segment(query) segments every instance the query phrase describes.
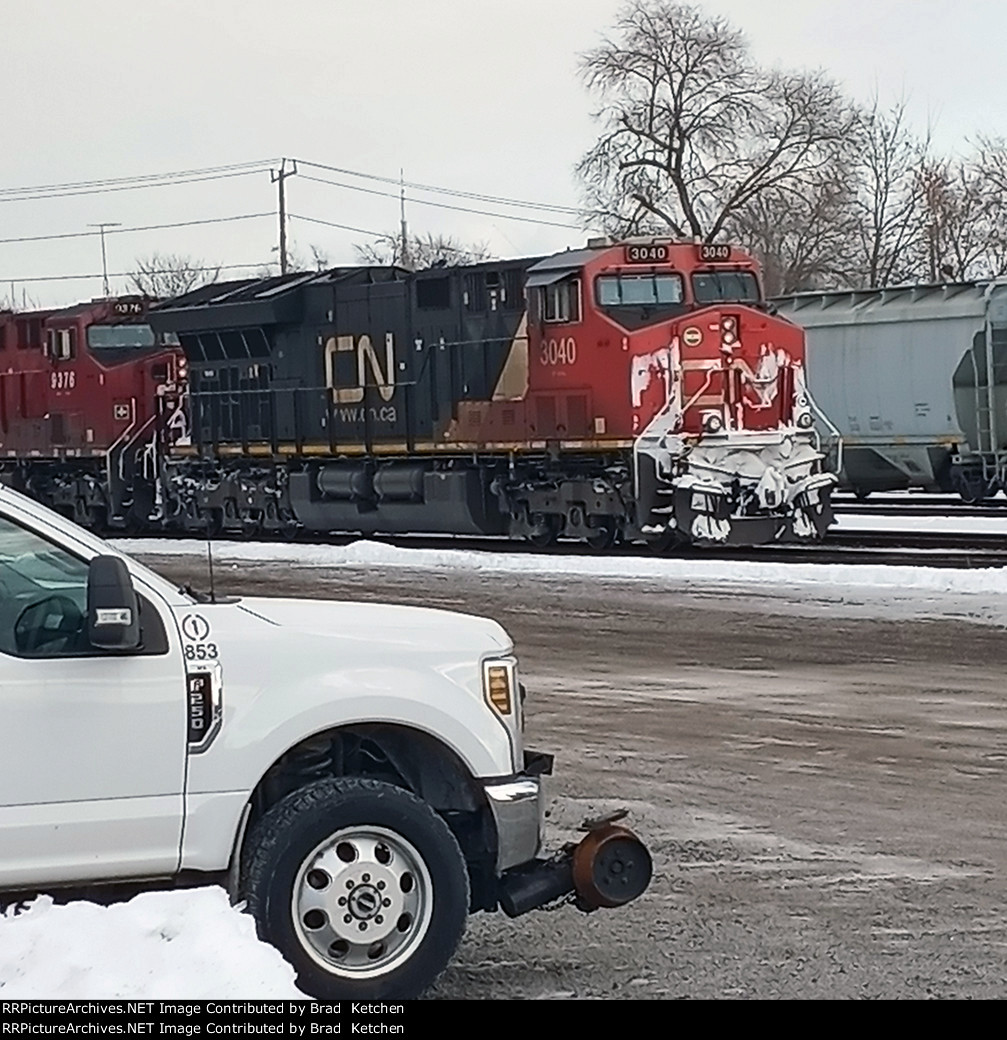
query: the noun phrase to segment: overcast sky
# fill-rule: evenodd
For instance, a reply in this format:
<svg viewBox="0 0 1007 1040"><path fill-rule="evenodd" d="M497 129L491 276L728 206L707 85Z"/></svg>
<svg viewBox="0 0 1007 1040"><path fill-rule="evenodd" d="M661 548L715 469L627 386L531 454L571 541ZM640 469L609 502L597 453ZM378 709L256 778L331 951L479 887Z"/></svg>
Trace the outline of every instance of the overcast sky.
<svg viewBox="0 0 1007 1040"><path fill-rule="evenodd" d="M467 191L573 207L579 200L573 166L592 141L591 101L577 78L577 55L600 40L621 4L616 0L0 0L3 33L1 189L180 171L288 157L384 176ZM992 0L710 0L702 6L729 17L746 32L759 61L791 68L825 68L856 98L908 96L916 124L935 123L937 141L945 150L964 150L975 132L1007 136L1006 3ZM29 201L0 201L0 239L87 231L90 222L118 222L125 228L268 212L276 206L268 171L202 183ZM264 217L226 223L107 235L108 261L112 273L130 270L136 257L157 249L226 264L262 264L275 254L276 220ZM101 294L101 280L28 282L31 277L101 272L101 253L96 237L31 243L0 243L0 296L26 293L41 305L67 303ZM409 203L410 229L483 242L500 255L538 254L582 243L582 231L429 207ZM300 174L287 182L290 213L367 230L393 230L399 221L397 200L312 182ZM303 255L318 245L334 264L353 261L351 244L368 236L292 218L290 236ZM301 166L301 172L383 191L395 188ZM414 193L419 198L475 208L499 209L469 200ZM565 215L508 210L510 214L567 222ZM113 291L124 289L125 279L112 277Z"/></svg>

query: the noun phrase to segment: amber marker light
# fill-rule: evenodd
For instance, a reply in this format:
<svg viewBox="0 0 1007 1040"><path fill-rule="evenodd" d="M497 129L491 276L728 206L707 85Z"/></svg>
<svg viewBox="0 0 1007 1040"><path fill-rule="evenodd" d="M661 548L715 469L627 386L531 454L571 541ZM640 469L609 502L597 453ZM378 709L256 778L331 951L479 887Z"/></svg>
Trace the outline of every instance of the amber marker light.
<svg viewBox="0 0 1007 1040"><path fill-rule="evenodd" d="M486 667L484 675L484 684L486 697L490 704L502 715L509 715L512 711L511 682L511 668L504 664L491 664Z"/></svg>

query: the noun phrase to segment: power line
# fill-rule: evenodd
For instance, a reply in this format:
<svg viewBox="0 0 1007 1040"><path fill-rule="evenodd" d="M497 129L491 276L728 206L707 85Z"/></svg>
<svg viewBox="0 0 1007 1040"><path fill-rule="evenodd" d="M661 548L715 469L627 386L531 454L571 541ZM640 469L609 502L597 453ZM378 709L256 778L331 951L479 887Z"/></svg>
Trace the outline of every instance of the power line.
<svg viewBox="0 0 1007 1040"><path fill-rule="evenodd" d="M528 217L484 210L409 197L406 201L416 204L450 210L476 214L507 220L561 228L579 228L579 225L568 224ZM301 173L302 179L378 196L399 199L399 194L316 177Z"/></svg>
<svg viewBox="0 0 1007 1040"><path fill-rule="evenodd" d="M0 277L0 284L11 284L82 280L102 279L104 273L100 272L85 274L68 274L44 276L16 277ZM270 266L260 262L249 264L234 264L197 267L186 267L190 271L203 273L227 270L257 270ZM118 278L131 277L137 272L112 272L108 274L108 278ZM166 274L175 273L173 268L162 269L142 272L146 274Z"/></svg>
<svg viewBox="0 0 1007 1040"><path fill-rule="evenodd" d="M8 203L73 197L152 188L161 188L171 186L213 181L268 172L268 167L229 173L183 179L174 179L162 182L143 183L40 194L9 197L0 197L0 203Z"/></svg>
<svg viewBox="0 0 1007 1040"><path fill-rule="evenodd" d="M59 193L73 194L84 193L83 189L110 190L118 186L134 187L149 186L164 186L168 183L188 183L190 178L209 179L226 176L236 176L267 171L274 160L268 160L191 169L157 174L150 174L43 185L0 188L0 201L6 201L14 197L60 197Z"/></svg>
<svg viewBox="0 0 1007 1040"><path fill-rule="evenodd" d="M106 230L105 235L119 234L223 223L267 217L274 217L274 212L266 212L196 220L144 226L128 227ZM19 243L93 237L99 235L98 231L78 232L36 236L28 236L4 239L0 239L0 244Z"/></svg>
<svg viewBox="0 0 1007 1040"><path fill-rule="evenodd" d="M293 219L299 220L334 228L377 237L383 236L386 233L378 231L351 226L311 217L291 213L287 215Z"/></svg>
<svg viewBox="0 0 1007 1040"><path fill-rule="evenodd" d="M456 189L413 182L404 182L405 186L412 189L472 199L476 201L563 213L578 216L584 211L575 207L559 206L538 202L489 195ZM400 179L381 176L302 160L298 160L302 165L327 171L393 185L400 185Z"/></svg>

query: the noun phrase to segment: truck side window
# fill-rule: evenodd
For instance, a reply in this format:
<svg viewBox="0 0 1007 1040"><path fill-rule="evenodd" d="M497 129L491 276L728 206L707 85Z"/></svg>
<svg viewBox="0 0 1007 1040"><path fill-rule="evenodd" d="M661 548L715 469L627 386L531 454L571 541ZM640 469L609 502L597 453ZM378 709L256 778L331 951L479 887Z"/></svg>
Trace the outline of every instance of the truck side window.
<svg viewBox="0 0 1007 1040"><path fill-rule="evenodd" d="M92 648L88 639L86 621L88 564L60 547L6 518L0 517L0 653L21 657L43 658L90 656L102 653ZM165 653L168 649L166 634L156 609L140 596L140 617L143 636L141 654Z"/></svg>

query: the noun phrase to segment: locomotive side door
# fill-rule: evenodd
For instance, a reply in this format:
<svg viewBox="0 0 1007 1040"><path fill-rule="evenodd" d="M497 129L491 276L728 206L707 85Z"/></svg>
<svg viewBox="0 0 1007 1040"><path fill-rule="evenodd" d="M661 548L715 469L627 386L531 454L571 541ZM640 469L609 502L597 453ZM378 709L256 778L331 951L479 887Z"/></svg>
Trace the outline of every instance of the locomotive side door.
<svg viewBox="0 0 1007 1040"><path fill-rule="evenodd" d="M184 669L177 627L154 591L139 587L142 640L138 651L113 653L93 650L86 636L87 561L7 515L0 513L0 770L0 889L40 884L172 874L179 866L187 735Z"/></svg>

